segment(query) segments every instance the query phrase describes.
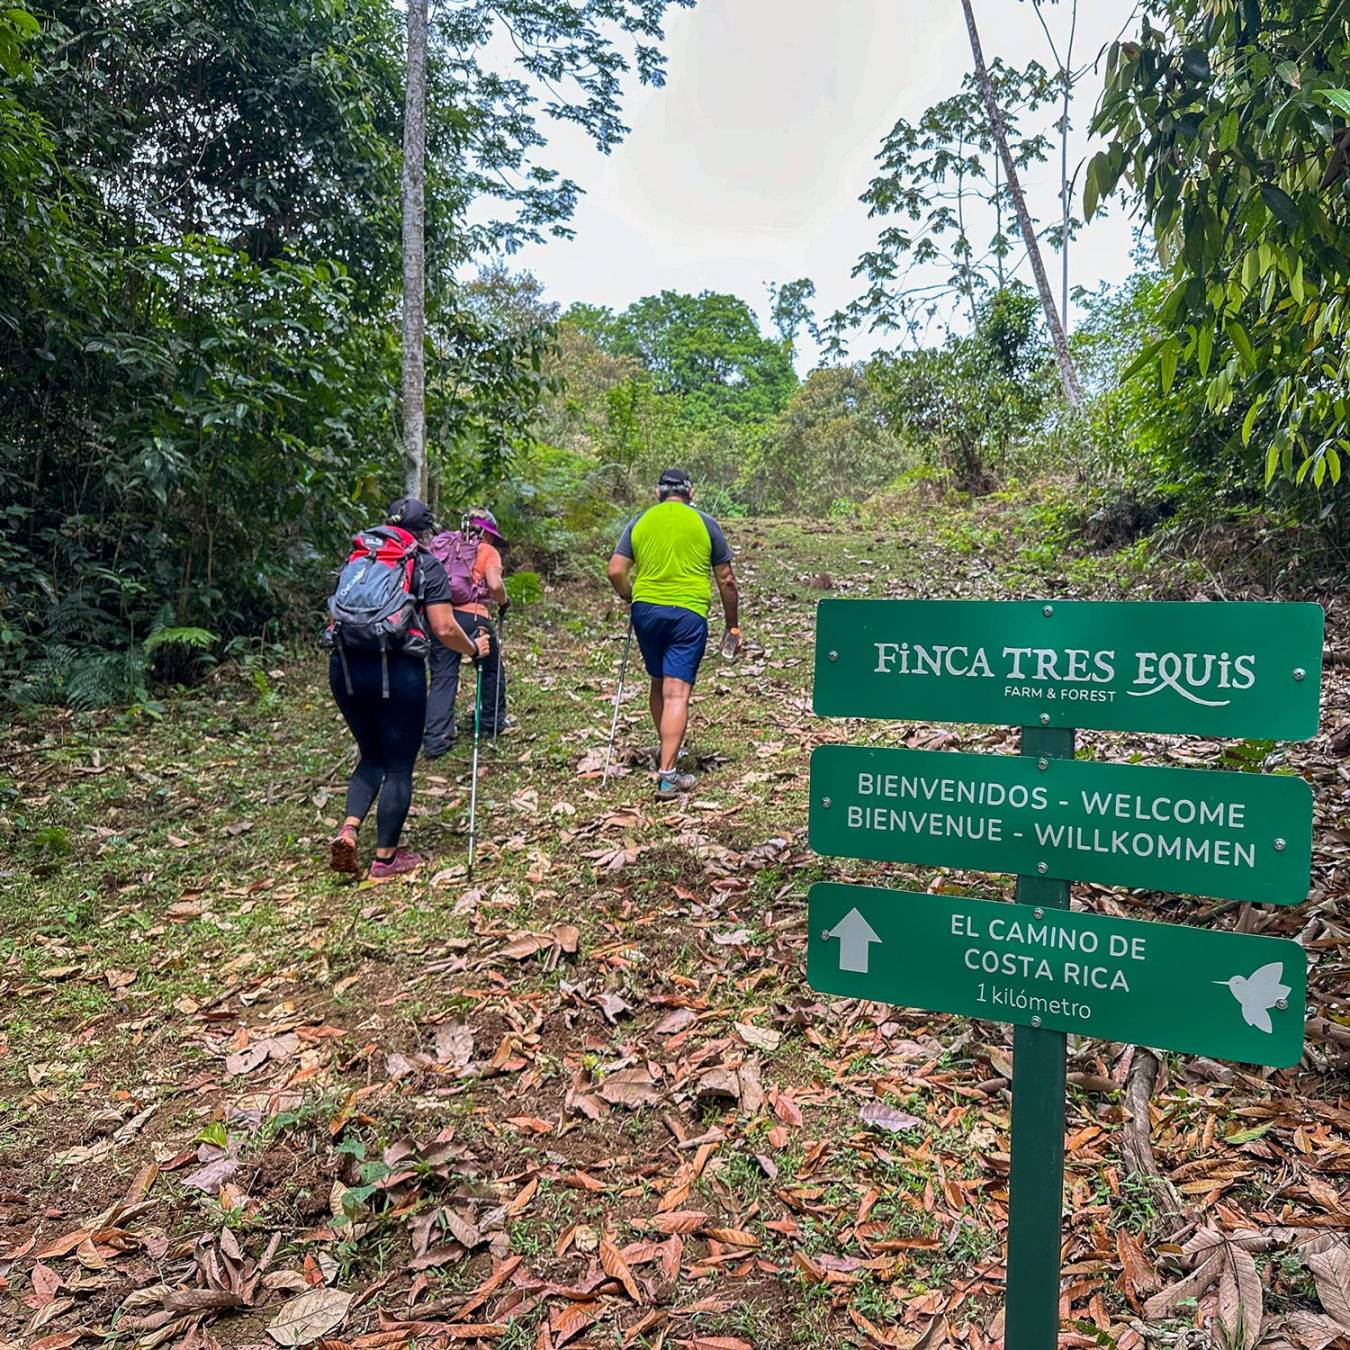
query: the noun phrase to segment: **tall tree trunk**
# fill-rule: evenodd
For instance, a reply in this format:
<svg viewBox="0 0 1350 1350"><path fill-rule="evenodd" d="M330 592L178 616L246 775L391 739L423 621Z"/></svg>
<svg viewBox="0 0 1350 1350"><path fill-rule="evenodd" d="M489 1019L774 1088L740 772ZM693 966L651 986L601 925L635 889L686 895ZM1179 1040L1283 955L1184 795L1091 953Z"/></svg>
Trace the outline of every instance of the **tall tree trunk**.
<svg viewBox="0 0 1350 1350"><path fill-rule="evenodd" d="M1069 257L1070 241L1070 188L1068 172L1068 145L1071 93L1067 80L1066 71L1061 130L1061 198L1062 220L1061 259L1062 267L1061 305L1063 322L1067 331L1070 324L1069 301L1070 261Z"/></svg>
<svg viewBox="0 0 1350 1350"><path fill-rule="evenodd" d="M402 183L403 298L402 329L403 466L405 493L423 497L427 484L425 406L425 200L427 17L427 0L407 0L407 65Z"/></svg>
<svg viewBox="0 0 1350 1350"><path fill-rule="evenodd" d="M1001 172L1001 162L996 158L995 165L994 202L996 213L996 237L998 241L997 268L998 287L1001 292L1006 287L1005 260L1002 243L1004 235Z"/></svg>
<svg viewBox="0 0 1350 1350"><path fill-rule="evenodd" d="M975 67L975 72L1007 179L1008 189L1030 261L1056 355L1066 400L1074 409L1082 406L1083 396L1030 216L1010 148L1005 126L984 58L971 0L962 1Z"/></svg>

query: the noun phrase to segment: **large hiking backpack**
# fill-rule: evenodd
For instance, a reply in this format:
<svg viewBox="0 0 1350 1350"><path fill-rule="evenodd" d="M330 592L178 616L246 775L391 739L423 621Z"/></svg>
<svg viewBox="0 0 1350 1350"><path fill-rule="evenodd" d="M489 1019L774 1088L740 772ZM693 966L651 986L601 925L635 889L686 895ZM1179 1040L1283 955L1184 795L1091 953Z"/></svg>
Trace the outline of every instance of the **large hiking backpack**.
<svg viewBox="0 0 1350 1350"><path fill-rule="evenodd" d="M382 655L382 696L389 697L387 654L389 648L423 657L430 646L422 624L416 562L417 540L410 532L391 525L360 532L355 538L353 550L340 573L328 605L330 620L325 639L338 650L349 695L354 692L347 663L347 650L379 650Z"/></svg>
<svg viewBox="0 0 1350 1350"><path fill-rule="evenodd" d="M486 602L487 592L485 583L474 577L473 571L477 556L478 542L461 531L445 531L432 538L430 550L443 565L449 582L452 606L458 608L471 604L482 604Z"/></svg>

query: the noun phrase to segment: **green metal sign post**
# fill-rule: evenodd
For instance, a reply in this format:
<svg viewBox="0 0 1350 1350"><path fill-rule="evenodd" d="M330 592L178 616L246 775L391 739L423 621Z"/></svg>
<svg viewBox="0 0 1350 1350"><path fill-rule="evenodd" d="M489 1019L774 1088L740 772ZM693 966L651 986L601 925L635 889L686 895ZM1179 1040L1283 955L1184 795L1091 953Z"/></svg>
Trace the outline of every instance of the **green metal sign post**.
<svg viewBox="0 0 1350 1350"><path fill-rule="evenodd" d="M1075 727L1295 740L1317 733L1324 615L1314 604L828 600L818 608L814 703L818 715L994 723L1022 726L1020 756L982 756L840 746L820 747L812 757L810 843L821 854L1015 872L1016 904L823 883L809 897L808 983L820 992L1005 1021L1015 1027L1005 1343L1009 1350L1053 1350L1058 1343L1064 1160L1066 1035L1070 1032L1272 1066L1292 1066L1302 1054L1307 958L1298 942L1070 911L1069 882L1082 880L1279 904L1298 903L1308 892L1312 835L1311 789L1295 778L1074 761Z"/></svg>
<svg viewBox="0 0 1350 1350"><path fill-rule="evenodd" d="M811 759L810 843L822 855L915 863L1127 886L1274 904L1300 903L1309 890L1312 840L1312 790L1301 777L1077 761L1045 752L1010 756L830 745L816 748ZM1053 729L1027 728L1023 744L1057 743Z"/></svg>
<svg viewBox="0 0 1350 1350"><path fill-rule="evenodd" d="M1066 1111L1066 1033L1040 1026L1014 1026L1009 1208L1005 1342L1006 1350L1030 1350L1058 1345ZM1046 911L1069 910L1069 882L1036 874L1017 877L1017 903ZM1073 760L1075 733L1069 729L1030 727L1022 729L1022 753L1040 761Z"/></svg>

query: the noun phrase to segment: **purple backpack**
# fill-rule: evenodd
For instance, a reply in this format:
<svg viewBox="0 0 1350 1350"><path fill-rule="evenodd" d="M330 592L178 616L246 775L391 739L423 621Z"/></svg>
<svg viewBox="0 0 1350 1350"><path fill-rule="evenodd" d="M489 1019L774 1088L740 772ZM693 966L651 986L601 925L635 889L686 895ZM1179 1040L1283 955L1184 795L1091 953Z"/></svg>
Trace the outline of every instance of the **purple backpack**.
<svg viewBox="0 0 1350 1350"><path fill-rule="evenodd" d="M469 604L485 603L486 587L474 577L473 570L477 555L477 542L468 538L460 531L445 531L433 537L429 549L443 565L449 582L452 607L461 608Z"/></svg>

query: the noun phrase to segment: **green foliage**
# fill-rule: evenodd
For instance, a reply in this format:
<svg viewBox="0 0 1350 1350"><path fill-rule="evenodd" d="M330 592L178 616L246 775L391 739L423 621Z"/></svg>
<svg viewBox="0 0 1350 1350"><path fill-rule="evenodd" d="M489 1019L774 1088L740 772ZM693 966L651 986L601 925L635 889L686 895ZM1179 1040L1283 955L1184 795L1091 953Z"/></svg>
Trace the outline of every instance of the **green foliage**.
<svg viewBox="0 0 1350 1350"><path fill-rule="evenodd" d="M782 410L796 382L787 345L764 337L749 306L737 297L705 291L696 296L666 291L638 300L619 314L593 307L574 306L563 317L613 356L634 358L650 378L655 393L679 397L682 418L695 425L757 422Z"/></svg>
<svg viewBox="0 0 1350 1350"><path fill-rule="evenodd" d="M996 292L977 306L975 327L969 335L951 334L942 346L878 356L869 366L869 381L894 430L927 462L948 472L957 488L973 492L988 491L1018 445L1040 431L1050 399L1050 384L1045 375L1048 358L1036 298L1021 287Z"/></svg>
<svg viewBox="0 0 1350 1350"><path fill-rule="evenodd" d="M895 477L906 465L906 452L893 434L865 366L858 364L817 369L797 388L785 409L764 434L740 474L738 492L755 511L790 514L818 514L831 510L836 498L855 504Z"/></svg>
<svg viewBox="0 0 1350 1350"><path fill-rule="evenodd" d="M505 579L504 583L509 597L513 606L524 608L537 603L543 598L544 592L542 580L537 572L529 571L517 571Z"/></svg>
<svg viewBox="0 0 1350 1350"><path fill-rule="evenodd" d="M707 292L697 296L667 292L639 300L620 313L596 306L574 304L561 318L550 374L558 381L540 420L540 434L593 460L596 485L605 485L616 502L629 506L650 496L660 469L677 462L693 473L702 506L728 515L744 511L747 469L797 385L789 342L764 337L749 306L739 298ZM780 322L807 322L811 284L800 280L777 292Z"/></svg>
<svg viewBox="0 0 1350 1350"><path fill-rule="evenodd" d="M1200 430L1234 459L1259 458L1258 479L1282 475L1321 491L1318 509L1329 523L1346 490L1341 485L1344 457L1350 449L1350 407L1343 395L1350 368L1345 339L1350 321L1350 128L1350 27L1344 15L1314 0L1214 5L1195 0L1170 0L1162 5L1163 27L1145 21L1138 40L1113 44L1107 53L1105 90L1095 125L1111 142L1089 165L1084 196L1089 213L1126 180L1155 234L1169 284L1157 307L1158 336L1143 350L1165 399L1177 388L1205 408Z"/></svg>
<svg viewBox="0 0 1350 1350"><path fill-rule="evenodd" d="M878 154L879 170L862 197L872 217L887 221L874 249L863 255L853 272L868 282L865 294L831 321L835 349L842 345L842 329L867 322L871 328L913 334L943 311L953 297L973 324L981 298L1010 284L1013 210L985 103L972 72L963 79L961 92L928 108L916 124L900 119L887 135ZM1057 97L1058 85L1038 62L1021 72L996 59L989 71L1016 163L1022 169L1046 159L1050 142L1044 134L1019 135L1018 118ZM947 275L931 283L913 274L937 267ZM987 240L976 236L988 228Z"/></svg>
<svg viewBox="0 0 1350 1350"><path fill-rule="evenodd" d="M403 16L381 0L257 0L131 0L115 7L69 0L47 6L41 29L20 9L0 9L0 466L0 672L15 697L146 704L147 671L178 675L202 655L181 635L192 628L229 638L280 624L314 624L321 583L347 532L393 494L399 353L393 324L400 281L399 187L403 106ZM548 388L549 322L527 285L494 273L462 285L457 271L480 250L564 233L578 190L537 160L546 139L536 113L576 124L606 150L622 136L617 95L630 64L644 82L661 83L660 21L669 0L585 0L560 8L524 0L469 0L439 14L432 33L428 111L428 417L433 471L449 493L500 477L511 454L529 447L527 431ZM516 77L480 55L510 31Z"/></svg>
<svg viewBox="0 0 1350 1350"><path fill-rule="evenodd" d="M146 655L152 655L161 648L178 645L195 651L209 651L220 641L216 635L204 629L193 627L161 628L152 633L142 645Z"/></svg>
<svg viewBox="0 0 1350 1350"><path fill-rule="evenodd" d="M813 336L819 335L811 302L816 293L815 283L808 278L800 278L780 285L770 283L771 317L773 325L784 345L790 350L794 349L799 331L804 328Z"/></svg>
<svg viewBox="0 0 1350 1350"><path fill-rule="evenodd" d="M89 645L55 643L28 657L16 672L4 693L15 703L64 703L81 711L112 704L149 703L149 696L146 690L147 658L139 647L103 650Z"/></svg>
<svg viewBox="0 0 1350 1350"><path fill-rule="evenodd" d="M536 443L513 457L504 474L485 493L511 545L507 572L514 573L523 566L553 575L577 573L598 551L591 543L610 533L620 511L614 500L612 468L582 453ZM510 595L511 576L506 578Z"/></svg>
<svg viewBox="0 0 1350 1350"><path fill-rule="evenodd" d="M34 832L33 843L36 848L52 856L66 856L72 852L68 832L64 827L48 826Z"/></svg>

